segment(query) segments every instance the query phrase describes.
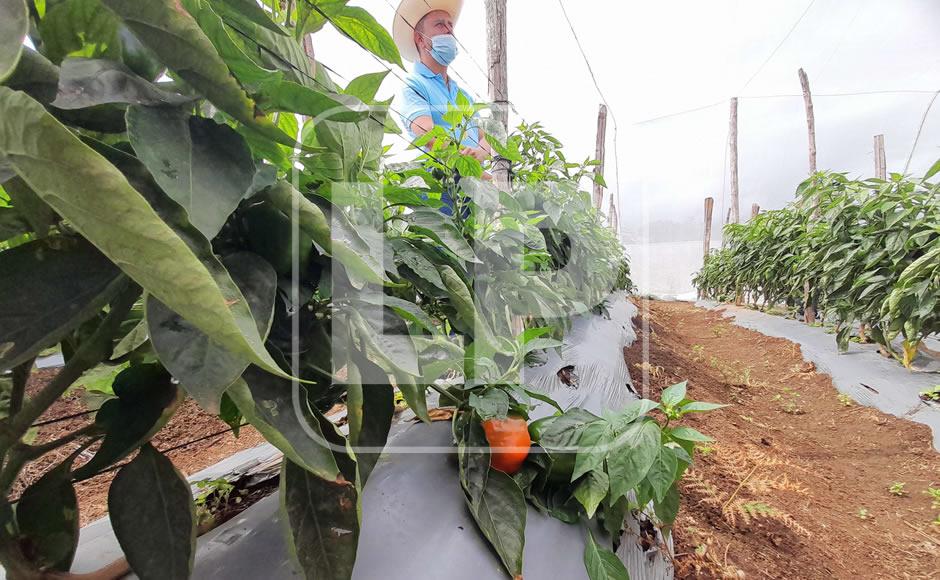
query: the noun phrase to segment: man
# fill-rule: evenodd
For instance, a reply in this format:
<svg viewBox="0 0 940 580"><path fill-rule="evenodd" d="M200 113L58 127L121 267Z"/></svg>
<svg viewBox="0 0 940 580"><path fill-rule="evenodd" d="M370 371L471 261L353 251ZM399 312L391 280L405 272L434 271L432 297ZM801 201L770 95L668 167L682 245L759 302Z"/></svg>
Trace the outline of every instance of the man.
<svg viewBox="0 0 940 580"><path fill-rule="evenodd" d="M448 76L448 68L457 55L458 49L456 39L453 34L455 24L462 10L463 0L403 0L396 12L393 28L393 36L403 58L416 64L412 72L407 78L401 100L402 122L412 138L417 138L437 126L451 127L443 118L450 104L455 104L460 93L472 104L473 99ZM490 149L479 127L474 124L464 139L462 152L482 162L490 156Z"/></svg>

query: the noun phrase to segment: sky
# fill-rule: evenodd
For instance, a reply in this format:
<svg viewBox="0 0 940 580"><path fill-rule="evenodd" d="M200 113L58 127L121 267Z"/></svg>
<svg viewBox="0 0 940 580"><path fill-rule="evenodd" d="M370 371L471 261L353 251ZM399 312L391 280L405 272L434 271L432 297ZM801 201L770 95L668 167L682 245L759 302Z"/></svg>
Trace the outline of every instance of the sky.
<svg viewBox="0 0 940 580"><path fill-rule="evenodd" d="M804 67L815 95L818 167L863 176L873 175L873 135L885 134L888 171L902 171L926 108L940 84L940 3L935 0L661 0L656 2L583 0L562 0L613 115L608 121L606 179L618 199L624 240L701 239L703 198L715 196L715 228L719 229L730 202L727 152L729 97L739 96L739 159L741 215L747 217L753 202L768 210L784 206L808 171L806 123L797 70ZM511 115L510 123L540 121L565 144L568 156L579 160L594 154L597 109L601 100L557 0L509 0L507 20L509 97L521 115ZM477 98L487 99L485 3L481 0L467 0L455 33L464 48L451 68L455 80ZM382 65L330 28L314 36L317 57L346 79L383 69ZM909 172L922 173L940 157L940 98L926 120ZM390 29L397 0L354 0ZM379 97L393 96L400 90L401 80L390 74ZM880 91L920 91L850 96L825 95ZM699 111L649 120L708 105ZM398 152L406 143L390 136Z"/></svg>

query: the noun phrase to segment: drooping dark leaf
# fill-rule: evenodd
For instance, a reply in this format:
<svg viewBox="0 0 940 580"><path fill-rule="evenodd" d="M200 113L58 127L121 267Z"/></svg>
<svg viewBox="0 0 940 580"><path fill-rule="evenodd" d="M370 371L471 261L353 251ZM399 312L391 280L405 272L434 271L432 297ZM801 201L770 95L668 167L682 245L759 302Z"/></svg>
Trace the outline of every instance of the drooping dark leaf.
<svg viewBox="0 0 940 580"><path fill-rule="evenodd" d="M140 160L146 165L161 188L187 211L190 221L211 241L241 200L252 183L255 171L250 150L242 137L229 127L204 118L191 116L179 108L134 106L129 108L127 118L129 139Z"/></svg>
<svg viewBox="0 0 940 580"><path fill-rule="evenodd" d="M120 372L113 381L112 389L116 397L105 402L96 414L95 422L106 434L103 442L91 460L74 471L75 480L86 479L130 454L148 440L168 422L183 399L183 394L160 364L150 363L131 366Z"/></svg>
<svg viewBox="0 0 940 580"><path fill-rule="evenodd" d="M471 262L479 262L472 249L454 225L451 219L437 211L425 208L418 208L407 217L416 232L426 235L446 247L461 259Z"/></svg>
<svg viewBox="0 0 940 580"><path fill-rule="evenodd" d="M287 538L290 551L297 559L307 578L330 580L345 580L351 577L355 562L360 527L357 510L357 493L354 484L342 478L324 479L304 469L285 458L281 474L281 516L287 524Z"/></svg>
<svg viewBox="0 0 940 580"><path fill-rule="evenodd" d="M394 412L394 393L386 372L380 367L372 362L358 350L353 350L350 370L355 369L358 381L354 383L350 374L347 395L347 409L349 420L349 441L356 458L358 470L357 486L362 489L381 454L387 440Z"/></svg>
<svg viewBox="0 0 940 580"><path fill-rule="evenodd" d="M220 405L219 418L231 427L234 436L238 438L244 417L232 399L227 394L223 394Z"/></svg>
<svg viewBox="0 0 940 580"><path fill-rule="evenodd" d="M390 309L362 303L362 307L351 313L353 322L359 330L360 336L365 341L370 359L379 364L390 374L400 371L415 376L420 375L420 368L414 343L403 321Z"/></svg>
<svg viewBox="0 0 940 580"><path fill-rule="evenodd" d="M0 114L5 120L0 126L0 151L29 186L47 203L145 289L230 350L241 353L271 372L284 375L265 348L244 298L212 254L207 242L187 233L186 241L155 212L155 207L165 203L156 196L148 200L130 185L124 175L45 111L41 105L24 94L0 86Z"/></svg>
<svg viewBox="0 0 940 580"><path fill-rule="evenodd" d="M146 317L152 344L161 361L180 384L200 406L213 413L218 412L220 400L226 388L242 375L249 363L246 358L227 350L154 298L148 297L146 304ZM262 338L267 336L272 321L277 288L277 276L270 264L255 254L248 252L240 252L223 257L222 262L247 301Z"/></svg>
<svg viewBox="0 0 940 580"><path fill-rule="evenodd" d="M289 459L309 471L332 481L340 474L331 447L332 443L324 433L317 419L312 414L308 406L305 387L296 382L285 380L251 366L243 374L242 379L235 382L226 392L236 404L244 417Z"/></svg>
<svg viewBox="0 0 940 580"><path fill-rule="evenodd" d="M65 110L85 108L103 104L116 103L157 106L178 105L191 101L189 97L165 91L135 74L123 64L108 60L81 58L66 58L62 63L60 68L58 92L56 98L50 105Z"/></svg>
<svg viewBox="0 0 940 580"><path fill-rule="evenodd" d="M42 49L46 57L54 63L58 63L67 56L72 55L92 58L105 57L119 61L121 53L118 32L119 22L115 15L104 8L99 0L65 0L50 5L49 9L39 24L39 31L43 41Z"/></svg>
<svg viewBox="0 0 940 580"><path fill-rule="evenodd" d="M281 27L271 20L269 16L255 0L213 0L224 5L237 12L252 22L276 33L283 35L287 34Z"/></svg>
<svg viewBox="0 0 940 580"><path fill-rule="evenodd" d="M109 517L117 539L133 572L143 580L185 580L190 577L195 555L196 533L195 507L189 484L168 458L148 444L144 446L136 457L119 471L111 485L108 495Z"/></svg>
<svg viewBox="0 0 940 580"><path fill-rule="evenodd" d="M584 559L584 563L590 580L629 580L629 575L624 565L614 553L599 545L595 541L592 533L588 531L588 538L585 546Z"/></svg>
<svg viewBox="0 0 940 580"><path fill-rule="evenodd" d="M505 568L513 578L521 578L523 563L523 555L525 539L526 507L525 498L521 489L512 477L500 471L491 469L478 503L470 503L471 512L480 529L499 557Z"/></svg>
<svg viewBox="0 0 940 580"><path fill-rule="evenodd" d="M70 331L102 309L120 288L121 272L94 247L80 238L56 238L54 244L41 240L34 241L0 253L0 329L0 370L11 368L31 358L43 349L59 341Z"/></svg>
<svg viewBox="0 0 940 580"><path fill-rule="evenodd" d="M8 87L25 92L35 99L45 104L49 103L56 97L58 78L58 68L39 52L24 46L23 50L16 67L4 83Z"/></svg>
<svg viewBox="0 0 940 580"><path fill-rule="evenodd" d="M29 23L27 6L24 0L9 0L0 4L0 81L5 80L13 71L16 67L23 49L23 42L28 30Z"/></svg>
<svg viewBox="0 0 940 580"><path fill-rule="evenodd" d="M588 473L578 484L574 491L574 495L584 508L588 518L592 518L600 504L606 496L609 490L609 478L606 472L600 470L596 470Z"/></svg>
<svg viewBox="0 0 940 580"><path fill-rule="evenodd" d="M15 177L4 183L4 189L10 197L17 212L29 225L37 236L41 238L47 236L50 230L57 223L57 217L54 211L31 190L21 178Z"/></svg>
<svg viewBox="0 0 940 580"><path fill-rule="evenodd" d="M654 501L654 511L656 515L663 523L671 525L675 520L678 513L680 502L680 495L676 484L674 484L668 490L661 501Z"/></svg>
<svg viewBox="0 0 940 580"><path fill-rule="evenodd" d="M270 120L255 115L255 104L230 74L228 67L190 14L183 9L177 0L154 0L144 3L133 0L103 0L104 4L118 15L143 44L152 50L167 66L219 108L238 120L274 140L292 147L296 142L282 133Z"/></svg>
<svg viewBox="0 0 940 580"><path fill-rule="evenodd" d="M493 388L489 388L481 395L472 392L469 398L469 406L474 409L479 416L484 421L495 418L505 418L509 411L510 402L508 394L503 389Z"/></svg>
<svg viewBox="0 0 940 580"><path fill-rule="evenodd" d="M18 210L12 207L0 206L0 241L4 241L14 237L22 235L31 231L30 225L21 215Z"/></svg>
<svg viewBox="0 0 940 580"><path fill-rule="evenodd" d="M78 503L70 472L71 458L51 470L25 490L16 506L16 517L20 535L19 542L25 554L37 568L56 570L65 572L69 570L78 545L79 519Z"/></svg>

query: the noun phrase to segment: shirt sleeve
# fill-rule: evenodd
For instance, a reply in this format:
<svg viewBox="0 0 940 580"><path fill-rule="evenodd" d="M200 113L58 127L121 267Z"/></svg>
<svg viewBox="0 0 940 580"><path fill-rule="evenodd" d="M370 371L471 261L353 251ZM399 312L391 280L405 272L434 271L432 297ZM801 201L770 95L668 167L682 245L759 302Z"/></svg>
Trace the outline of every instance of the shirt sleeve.
<svg viewBox="0 0 940 580"><path fill-rule="evenodd" d="M402 94L402 99L401 120L406 130L414 137L411 127L413 122L419 117L432 115L430 105L423 95L412 84L406 84Z"/></svg>

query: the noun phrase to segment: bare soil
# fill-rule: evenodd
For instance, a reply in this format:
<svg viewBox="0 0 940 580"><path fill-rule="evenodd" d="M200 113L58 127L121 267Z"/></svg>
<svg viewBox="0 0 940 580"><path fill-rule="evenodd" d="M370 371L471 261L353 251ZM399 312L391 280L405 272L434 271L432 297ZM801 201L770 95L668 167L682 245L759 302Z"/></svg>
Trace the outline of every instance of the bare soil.
<svg viewBox="0 0 940 580"><path fill-rule="evenodd" d="M227 425L216 416L205 412L188 397L164 428L155 435L152 442L157 449L164 450L195 441L191 444L167 453L177 468L187 476L206 468L237 452L264 443L263 437L250 426L242 427L237 438L229 431L207 438L203 438L227 429ZM118 470L112 470L76 484L81 526L107 514L107 491ZM62 447L27 465L17 480L11 497L18 497L24 489L78 448L78 442ZM50 408L37 423L59 419L88 411L83 389L74 389ZM93 422L94 413L66 419L38 427L35 434L35 444L53 440ZM36 392L56 375L57 369L34 370L27 386L27 397ZM89 459L97 448L93 446L81 454L76 461L76 467Z"/></svg>
<svg viewBox="0 0 940 580"><path fill-rule="evenodd" d="M804 361L798 344L735 326L719 314L678 302L638 301L642 316L648 315L649 328L624 355L638 386L648 377L646 396L658 397L663 387L688 379L688 394L692 399L730 404L725 409L683 420L717 440L702 447L682 484L682 506L674 529L678 578L891 578L940 578L940 526L930 523L940 515L925 492L929 486L940 487L940 455L932 448L929 428L841 399L829 376L817 373L813 364ZM895 483L904 483L895 495L888 490ZM649 354L644 360L644 343L648 337Z"/></svg>

